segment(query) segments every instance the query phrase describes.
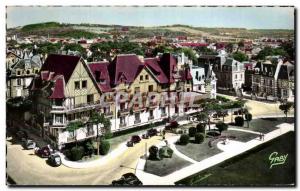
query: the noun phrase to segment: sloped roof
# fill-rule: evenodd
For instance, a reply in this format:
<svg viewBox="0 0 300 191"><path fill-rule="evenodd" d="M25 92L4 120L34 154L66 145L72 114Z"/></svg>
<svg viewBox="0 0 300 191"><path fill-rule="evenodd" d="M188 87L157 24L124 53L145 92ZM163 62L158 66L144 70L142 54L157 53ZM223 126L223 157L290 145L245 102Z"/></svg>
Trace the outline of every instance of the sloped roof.
<svg viewBox="0 0 300 191"><path fill-rule="evenodd" d="M278 76L278 79L283 79L288 80L293 78L294 76L294 65L293 65L289 63L287 64L285 64L281 65Z"/></svg>
<svg viewBox="0 0 300 191"><path fill-rule="evenodd" d="M148 59L144 59L144 63L145 65L151 72L154 76L154 77L158 82L159 83L164 84L168 83L168 79L163 71L159 65L157 58L146 58Z"/></svg>
<svg viewBox="0 0 300 191"><path fill-rule="evenodd" d="M110 84L110 77L109 73L108 68L109 63L107 62L97 62L93 63L89 63L88 66L91 72L99 87L102 92L108 92L112 90ZM99 76L97 76L96 72L99 72ZM98 78L100 79L97 79Z"/></svg>
<svg viewBox="0 0 300 191"><path fill-rule="evenodd" d="M108 65L108 69L111 79L111 83L114 87L115 86L119 84L123 81L125 83L132 83L136 77L144 67L144 65L137 56L138 55L133 54L129 54L127 55L117 55L113 61Z"/></svg>
<svg viewBox="0 0 300 191"><path fill-rule="evenodd" d="M68 82L72 74L80 59L80 57L79 56L61 55L54 54L50 54L47 58L41 69L41 71L45 71L54 72L56 76L57 75L61 75L64 77L65 83L69 83Z"/></svg>
<svg viewBox="0 0 300 191"><path fill-rule="evenodd" d="M49 98L52 99L58 99L65 98L64 89L64 85L65 85L63 76L58 76L55 81L52 93Z"/></svg>

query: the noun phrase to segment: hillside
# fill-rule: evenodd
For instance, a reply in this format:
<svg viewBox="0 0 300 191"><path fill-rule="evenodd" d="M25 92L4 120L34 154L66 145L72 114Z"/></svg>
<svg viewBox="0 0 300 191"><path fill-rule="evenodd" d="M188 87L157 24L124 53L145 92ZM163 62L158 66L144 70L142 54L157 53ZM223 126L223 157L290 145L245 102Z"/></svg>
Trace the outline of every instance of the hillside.
<svg viewBox="0 0 300 191"><path fill-rule="evenodd" d="M54 37L69 37L78 38L83 37L87 38L102 37L108 37L109 34L115 34L125 32L121 30L124 26L129 29L125 34L130 38L150 38L154 36L159 36L174 37L182 35L185 35L193 37L199 37L228 38L248 38L250 39L268 36L268 37L283 38L289 38L294 36L294 30L276 29L256 29L234 28L216 28L194 27L186 25L173 25L153 27L144 27L130 26L114 25L92 24L69 24L53 22L49 22L45 23L39 23L27 25L18 28L8 29L7 32L8 35L18 34L19 36L36 35L41 36L50 35Z"/></svg>

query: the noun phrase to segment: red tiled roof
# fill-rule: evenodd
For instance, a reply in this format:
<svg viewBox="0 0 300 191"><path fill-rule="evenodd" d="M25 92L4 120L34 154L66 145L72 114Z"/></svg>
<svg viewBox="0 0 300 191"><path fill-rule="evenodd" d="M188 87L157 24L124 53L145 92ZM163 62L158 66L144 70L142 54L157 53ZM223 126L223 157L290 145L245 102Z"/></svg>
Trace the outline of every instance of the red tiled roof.
<svg viewBox="0 0 300 191"><path fill-rule="evenodd" d="M108 92L112 90L110 84L110 78L108 68L109 63L107 62L98 62L96 63L92 63L88 64L88 66L99 87L102 92ZM98 75L100 76L97 76ZM104 82L101 82L102 81Z"/></svg>
<svg viewBox="0 0 300 191"><path fill-rule="evenodd" d="M69 80L76 66L80 59L80 57L79 56L63 55L50 54L47 58L41 69L41 73L44 71L54 72L54 75L61 75L63 76L66 83L68 83Z"/></svg>
<svg viewBox="0 0 300 191"><path fill-rule="evenodd" d="M183 81L190 80L192 79L192 77L190 73L189 69L187 69L179 71L181 78Z"/></svg>
<svg viewBox="0 0 300 191"><path fill-rule="evenodd" d="M189 42L185 42L183 43L179 43L179 45L189 47L201 47L208 46L208 44L206 43L195 43Z"/></svg>
<svg viewBox="0 0 300 191"><path fill-rule="evenodd" d="M111 80L111 84L115 86L123 82L126 83L132 83L135 79L136 77L144 67L143 63L142 63L136 55L131 54L129 55L120 55L116 56L114 60L108 65L108 69L110 76Z"/></svg>
<svg viewBox="0 0 300 191"><path fill-rule="evenodd" d="M64 80L63 76L57 76L57 77L54 83L54 87L52 93L49 98L52 99L60 99L65 98L64 89Z"/></svg>
<svg viewBox="0 0 300 191"><path fill-rule="evenodd" d="M158 60L155 58L146 58L148 59L144 59L144 63L145 65L151 72L154 76L155 78L158 82L159 83L163 84L168 83L168 79L165 74L161 68L158 63Z"/></svg>

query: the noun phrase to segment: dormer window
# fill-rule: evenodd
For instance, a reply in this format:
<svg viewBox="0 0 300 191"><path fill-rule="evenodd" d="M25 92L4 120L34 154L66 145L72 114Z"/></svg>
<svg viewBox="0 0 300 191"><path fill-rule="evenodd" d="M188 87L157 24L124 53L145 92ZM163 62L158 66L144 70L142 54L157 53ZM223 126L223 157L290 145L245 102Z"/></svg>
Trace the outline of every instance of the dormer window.
<svg viewBox="0 0 300 191"><path fill-rule="evenodd" d="M140 81L143 81L143 76L141 74L140 79Z"/></svg>
<svg viewBox="0 0 300 191"><path fill-rule="evenodd" d="M27 70L26 73L28 76L30 74L30 70Z"/></svg>
<svg viewBox="0 0 300 191"><path fill-rule="evenodd" d="M145 80L148 80L149 78L149 76L147 75L145 75Z"/></svg>
<svg viewBox="0 0 300 191"><path fill-rule="evenodd" d="M17 74L18 76L21 75L21 71L17 71Z"/></svg>
<svg viewBox="0 0 300 191"><path fill-rule="evenodd" d="M103 84L105 84L106 80L105 82L105 79L100 79L100 83Z"/></svg>

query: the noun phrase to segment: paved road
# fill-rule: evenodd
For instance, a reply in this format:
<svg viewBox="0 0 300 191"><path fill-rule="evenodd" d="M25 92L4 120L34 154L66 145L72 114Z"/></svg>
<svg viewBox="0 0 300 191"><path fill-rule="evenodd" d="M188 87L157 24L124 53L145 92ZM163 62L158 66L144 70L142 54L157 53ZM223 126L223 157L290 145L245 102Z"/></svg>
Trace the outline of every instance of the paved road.
<svg viewBox="0 0 300 191"><path fill-rule="evenodd" d="M142 142L127 150L119 157L103 165L96 167L85 169L73 169L62 166L55 168L51 167L46 164L45 159L42 159L33 154L33 151L23 150L19 143L11 143L12 137L7 137L7 173L20 185L106 185L110 184L112 180L120 178L122 174L129 172L134 172L139 158L141 156L145 154L145 143L147 141L148 147L152 145L157 144L161 141L161 137L157 136L147 140L142 140ZM253 115L254 118L262 115L282 115L282 112L278 108L278 104L271 104L248 100L246 104L249 110ZM227 115L225 121L229 122L231 117Z"/></svg>
<svg viewBox="0 0 300 191"><path fill-rule="evenodd" d="M33 154L33 150L25 150L17 143L12 143L12 137L7 137L7 173L20 185L105 185L110 184L112 180L120 178L122 174L129 172L134 172L139 158L141 156L145 153L145 141L149 146L160 143L161 139L159 135L147 140L143 140L138 144L124 152L121 156L113 160L108 164L103 165L87 169L74 169L68 168L62 165L59 167L54 168L47 165L45 159L42 159Z"/></svg>

